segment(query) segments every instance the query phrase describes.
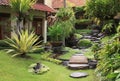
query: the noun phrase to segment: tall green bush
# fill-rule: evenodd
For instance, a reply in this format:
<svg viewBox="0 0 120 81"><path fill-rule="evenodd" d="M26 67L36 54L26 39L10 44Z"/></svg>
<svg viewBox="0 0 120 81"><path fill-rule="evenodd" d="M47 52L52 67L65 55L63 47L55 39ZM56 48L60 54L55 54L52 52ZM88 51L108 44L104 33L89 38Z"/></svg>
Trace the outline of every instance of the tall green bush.
<svg viewBox="0 0 120 81"><path fill-rule="evenodd" d="M120 0L88 0L86 4L86 6L85 11L86 9L86 14L90 17L96 17L103 20L104 19L109 19L114 17L112 16L115 16L120 10Z"/></svg>
<svg viewBox="0 0 120 81"><path fill-rule="evenodd" d="M58 24L61 24L61 26L63 30L62 29L63 34L61 35L63 35L63 39L64 45L65 47L65 38L69 37L70 33L74 30L74 26L75 20L74 13L72 8L61 8L57 13L56 15L58 19L59 20L55 22Z"/></svg>

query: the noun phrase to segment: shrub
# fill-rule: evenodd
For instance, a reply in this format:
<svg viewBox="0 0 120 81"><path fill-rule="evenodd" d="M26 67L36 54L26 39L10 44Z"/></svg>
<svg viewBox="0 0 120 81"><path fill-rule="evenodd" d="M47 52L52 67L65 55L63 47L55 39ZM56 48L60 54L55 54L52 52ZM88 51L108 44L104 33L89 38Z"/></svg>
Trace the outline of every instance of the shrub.
<svg viewBox="0 0 120 81"><path fill-rule="evenodd" d="M90 24L91 22L91 20L89 19L77 19L76 22L78 24Z"/></svg>
<svg viewBox="0 0 120 81"><path fill-rule="evenodd" d="M57 64L61 64L59 63L63 62L57 59L54 59L50 57L51 53L50 52L46 52L42 54L41 58L44 60L52 62Z"/></svg>
<svg viewBox="0 0 120 81"><path fill-rule="evenodd" d="M83 39L79 41L78 44L79 47L88 47L92 46L92 42L88 39Z"/></svg>
<svg viewBox="0 0 120 81"><path fill-rule="evenodd" d="M39 48L35 50L34 53L40 53L45 51L44 48Z"/></svg>
<svg viewBox="0 0 120 81"><path fill-rule="evenodd" d="M49 27L48 35L50 36L52 42L53 41L61 41L63 38L62 34L63 36L63 27L62 29L61 24L57 23L59 24L55 24L51 27Z"/></svg>
<svg viewBox="0 0 120 81"><path fill-rule="evenodd" d="M83 37L82 35L76 33L74 34L76 39L79 39Z"/></svg>
<svg viewBox="0 0 120 81"><path fill-rule="evenodd" d="M120 60L120 43L119 39L116 39L109 42L106 42L106 43L103 48L99 50L98 55L99 55L99 59L96 71L99 75L101 80L102 81L120 81L116 79L119 79L120 77L119 78L120 72L119 70L120 66L120 62L119 64Z"/></svg>
<svg viewBox="0 0 120 81"><path fill-rule="evenodd" d="M40 49L40 47L39 43L41 42L37 42L39 38L34 32L29 33L28 30L26 30L24 31L19 32L19 34L15 34L17 33L13 32L13 36L11 40L11 38L6 38L10 41L5 41L6 43L10 45L10 47L13 47L11 49L7 49L8 51L6 52L11 53L15 54L13 56L13 57L19 55L24 57L27 53L32 52L38 49L39 47Z"/></svg>
<svg viewBox="0 0 120 81"><path fill-rule="evenodd" d="M0 46L3 47L8 47L9 45L4 42L8 40L6 39L2 40L0 40Z"/></svg>
<svg viewBox="0 0 120 81"><path fill-rule="evenodd" d="M49 71L50 68L43 64L41 64L42 67L40 69L37 73L38 74L42 74L48 71ZM36 63L32 64L29 66L28 72L34 72L33 66L34 68L36 65Z"/></svg>
<svg viewBox="0 0 120 81"><path fill-rule="evenodd" d="M72 8L61 8L57 13L58 20L59 19L63 21L69 20L70 18L74 16L74 12L73 12Z"/></svg>

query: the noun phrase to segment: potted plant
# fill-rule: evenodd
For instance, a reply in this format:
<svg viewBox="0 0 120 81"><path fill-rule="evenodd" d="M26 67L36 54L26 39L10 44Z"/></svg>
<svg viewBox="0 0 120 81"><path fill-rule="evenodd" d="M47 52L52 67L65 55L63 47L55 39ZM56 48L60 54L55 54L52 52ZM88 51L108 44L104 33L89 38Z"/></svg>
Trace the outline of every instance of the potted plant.
<svg viewBox="0 0 120 81"><path fill-rule="evenodd" d="M60 20L65 21L70 19L74 14L73 10L70 8L61 8L57 13L57 18Z"/></svg>
<svg viewBox="0 0 120 81"><path fill-rule="evenodd" d="M53 26L49 27L48 35L50 38L51 42L50 42L53 48L54 47L61 46L62 45L62 41L63 35L62 37L63 33L63 29L59 23L54 24Z"/></svg>

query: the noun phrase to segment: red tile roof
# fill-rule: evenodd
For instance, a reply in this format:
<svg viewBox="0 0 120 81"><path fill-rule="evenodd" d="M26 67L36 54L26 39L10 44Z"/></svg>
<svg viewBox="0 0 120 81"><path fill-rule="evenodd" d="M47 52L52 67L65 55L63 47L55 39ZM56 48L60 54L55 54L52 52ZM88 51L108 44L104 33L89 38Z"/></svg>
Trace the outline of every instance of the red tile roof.
<svg viewBox="0 0 120 81"><path fill-rule="evenodd" d="M0 5L9 5L9 0L0 0Z"/></svg>
<svg viewBox="0 0 120 81"><path fill-rule="evenodd" d="M34 5L33 5L32 9L37 10L50 12L55 12L55 10L54 9L47 6L48 5L40 4L36 4ZM9 5L9 0L0 0L0 5Z"/></svg>
<svg viewBox="0 0 120 81"><path fill-rule="evenodd" d="M74 4L72 7L75 6L84 6L86 2L86 0L66 0L66 2L69 2L68 5L69 3ZM59 8L63 7L64 3L64 0L53 0L52 5L53 8Z"/></svg>
<svg viewBox="0 0 120 81"><path fill-rule="evenodd" d="M37 4L33 5L32 9L38 10L51 12L55 12L55 10L51 8L46 5L42 4Z"/></svg>

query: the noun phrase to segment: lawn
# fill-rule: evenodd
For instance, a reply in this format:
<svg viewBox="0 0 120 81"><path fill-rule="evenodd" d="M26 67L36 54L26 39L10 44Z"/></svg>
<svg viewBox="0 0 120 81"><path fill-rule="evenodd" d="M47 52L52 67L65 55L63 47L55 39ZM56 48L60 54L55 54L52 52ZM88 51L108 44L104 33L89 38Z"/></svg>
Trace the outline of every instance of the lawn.
<svg viewBox="0 0 120 81"><path fill-rule="evenodd" d="M12 58L8 53L7 55L4 51L0 51L0 81L95 81L94 78L95 80L94 75L94 70L78 70L81 72L86 72L90 75L88 77L84 78L79 78L75 79L70 77L69 76L70 73L75 72L75 70L71 70L67 69L68 68L61 65L57 65L53 63L45 61L42 61L40 58L40 54L28 54L32 57L28 59L29 58L25 59L27 58ZM37 62L41 62L46 65L50 68L50 72L49 70L48 72L43 74L44 75L39 75L31 73L28 72L28 68L30 64L34 63Z"/></svg>

